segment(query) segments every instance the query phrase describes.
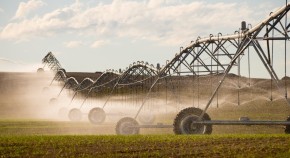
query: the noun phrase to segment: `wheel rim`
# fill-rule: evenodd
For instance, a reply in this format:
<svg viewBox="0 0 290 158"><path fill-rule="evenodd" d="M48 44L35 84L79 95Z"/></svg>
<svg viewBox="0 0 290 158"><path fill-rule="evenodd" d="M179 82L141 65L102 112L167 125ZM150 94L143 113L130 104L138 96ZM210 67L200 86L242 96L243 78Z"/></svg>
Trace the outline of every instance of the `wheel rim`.
<svg viewBox="0 0 290 158"><path fill-rule="evenodd" d="M203 125L197 124L194 122L198 120L198 116L194 115L190 115L188 116L187 116L181 121L180 128L183 134L203 134L205 131L206 127Z"/></svg>
<svg viewBox="0 0 290 158"><path fill-rule="evenodd" d="M44 72L44 69L43 68L39 68L38 67L37 72L40 73Z"/></svg>
<svg viewBox="0 0 290 158"><path fill-rule="evenodd" d="M136 132L134 126L135 125L131 122L124 122L124 123L120 125L121 130L121 134L135 134Z"/></svg>
<svg viewBox="0 0 290 158"><path fill-rule="evenodd" d="M202 117L201 116L203 112L203 110L197 108L191 107L184 109L177 114L175 119L174 120L173 126L174 126L173 130L175 134L211 134L212 132L212 125L197 124L196 121L202 121L207 120L205 121L210 121L211 119L207 113L204 113Z"/></svg>
<svg viewBox="0 0 290 158"><path fill-rule="evenodd" d="M96 124L104 122L106 116L103 110L98 108L99 109L92 109L89 114L89 119L91 122Z"/></svg>
<svg viewBox="0 0 290 158"><path fill-rule="evenodd" d="M117 124L116 129L117 134L124 135L130 135L139 134L139 129L140 131L139 127L136 127L139 125L137 121L135 119L131 118L127 118L129 117L125 118L124 118L120 120Z"/></svg>
<svg viewBox="0 0 290 158"><path fill-rule="evenodd" d="M72 121L80 121L82 116L81 112L79 111L81 110L76 109L72 109L69 113L69 119Z"/></svg>

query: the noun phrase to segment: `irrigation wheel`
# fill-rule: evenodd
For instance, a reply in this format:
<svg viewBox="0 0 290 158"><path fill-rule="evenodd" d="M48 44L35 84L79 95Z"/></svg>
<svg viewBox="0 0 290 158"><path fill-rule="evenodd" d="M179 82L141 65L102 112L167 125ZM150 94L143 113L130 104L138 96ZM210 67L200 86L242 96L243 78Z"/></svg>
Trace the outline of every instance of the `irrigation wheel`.
<svg viewBox="0 0 290 158"><path fill-rule="evenodd" d="M96 108L91 109L88 115L88 118L91 123L96 124L100 124L104 122L106 117L105 111L101 108L96 107Z"/></svg>
<svg viewBox="0 0 290 158"><path fill-rule="evenodd" d="M82 117L82 114L80 110L76 108L74 108L70 110L68 116L71 121L80 121Z"/></svg>
<svg viewBox="0 0 290 158"><path fill-rule="evenodd" d="M58 100L56 99L58 98L51 98L49 101L49 105L57 105Z"/></svg>
<svg viewBox="0 0 290 158"><path fill-rule="evenodd" d="M125 117L118 121L117 125L116 126L116 134L121 135L130 135L139 134L140 128L135 126L139 126L138 122L134 119L129 117Z"/></svg>
<svg viewBox="0 0 290 158"><path fill-rule="evenodd" d="M147 113L149 114L142 114L138 116L138 121L139 119L140 123L148 125L149 124L153 124L155 120L155 115L151 114Z"/></svg>
<svg viewBox="0 0 290 158"><path fill-rule="evenodd" d="M285 128L285 134L290 134L290 125L286 125ZM289 115L286 121L290 121L290 117Z"/></svg>
<svg viewBox="0 0 290 158"><path fill-rule="evenodd" d="M184 109L178 113L174 121L174 125L173 123L174 128L173 129L175 134L211 134L212 132L212 125L202 125L194 124L194 123L199 117L202 113L202 110L197 108L191 107L189 108ZM208 114L206 112L201 120L211 120Z"/></svg>
<svg viewBox="0 0 290 158"><path fill-rule="evenodd" d="M42 68L38 68L37 71L37 73L43 73L44 71L44 69Z"/></svg>

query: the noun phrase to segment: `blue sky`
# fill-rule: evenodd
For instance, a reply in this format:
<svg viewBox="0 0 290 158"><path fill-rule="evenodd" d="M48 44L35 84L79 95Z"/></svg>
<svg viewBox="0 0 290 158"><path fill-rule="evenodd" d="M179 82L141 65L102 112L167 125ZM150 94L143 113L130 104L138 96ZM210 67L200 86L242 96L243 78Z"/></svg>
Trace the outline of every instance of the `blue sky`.
<svg viewBox="0 0 290 158"><path fill-rule="evenodd" d="M26 71L31 72L36 70L41 64L41 60L50 50L57 58L63 67L68 71L76 71L87 72L102 71L112 68L114 69L125 68L130 64L136 61L145 61L155 65L159 63L163 66L167 60L171 60L178 51L180 46L187 46L190 42L199 36L203 37L207 37L211 34L217 35L219 31L224 34L231 34L240 27L240 22L244 20L253 25L253 26L263 19L271 12L284 5L286 1L280 0L195 0L191 1L187 0L91 0L84 1L64 0L2 0L0 3L0 71Z"/></svg>

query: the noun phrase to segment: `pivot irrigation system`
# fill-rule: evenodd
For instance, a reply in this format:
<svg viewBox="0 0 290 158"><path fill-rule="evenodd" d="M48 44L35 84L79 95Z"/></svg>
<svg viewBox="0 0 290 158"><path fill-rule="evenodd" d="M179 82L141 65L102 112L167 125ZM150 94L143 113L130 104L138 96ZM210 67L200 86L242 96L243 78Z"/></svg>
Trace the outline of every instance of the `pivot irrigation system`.
<svg viewBox="0 0 290 158"><path fill-rule="evenodd" d="M124 94L128 94L130 91L135 93L148 91L154 79L153 77L157 76L157 70L154 66L149 64L142 61L139 61L132 64L125 70L121 71L108 70L104 72L94 81L92 79L88 78L83 79L83 81L79 83L76 81L74 77L67 77L63 70L59 70L52 81L56 80L65 82L60 92L57 97L59 97L64 88L68 88L74 90L74 94L69 104L70 105L73 101L77 94L85 90L85 97L82 103L79 108L74 108L68 111L68 116L71 121L81 121L83 113L80 111L88 98L93 96L95 97L99 95L103 96L107 96L106 100L101 107L96 107L90 110L88 114L88 118L91 123L96 124L100 124L104 122L107 115L116 115L113 113L105 113L104 109L108 104L108 103L113 96ZM154 122L154 116L147 116L143 115L139 117L140 122L147 124ZM54 104L58 98L53 98L49 101ZM61 114L65 114L66 113L64 108L60 108ZM128 100L132 101L133 100L122 96L121 100ZM137 97L132 99L138 99ZM141 117L147 117L145 119Z"/></svg>
<svg viewBox="0 0 290 158"><path fill-rule="evenodd" d="M173 128L174 133L179 134L212 134L212 125L281 125L285 126L285 133L290 133L290 120L289 118L284 121L264 120L257 120L253 121L247 118L242 118L239 120L212 120L207 113L207 111L216 97L218 106L219 93L226 79L234 67L237 67L238 88L239 93L240 85L241 68L244 68L242 60L248 60L248 67L249 81L251 77L251 72L254 68L250 66L250 57L255 54L266 70L271 78L271 92L272 90L272 85L278 90L279 94L285 98L285 102L289 105L287 89L287 44L290 39L288 35L290 24L288 17L288 13L290 8L290 4L286 0L286 5L274 12L271 12L267 18L254 27L243 21L240 29L236 31L231 35L222 35L222 32L215 35L211 34L206 38L198 38L191 42L189 46L180 48L180 52L176 54L172 60L166 62L162 68L158 65L156 69L147 67L139 63L133 64L125 71L116 76L114 79L103 81L99 84L96 84L98 80L92 82L85 88L81 88L81 90L85 89L90 90L88 94L93 90L98 92L108 84L110 84L106 102L101 108L94 108L90 111L89 116L90 121L97 124L104 121L105 115L104 109L108 101L111 98L114 91L119 88L129 87L129 89L135 89L139 86L146 87L147 91L134 117L124 117L117 122L116 129L116 133L126 135L139 133L140 128ZM199 108L199 103L197 107L189 107L182 110L177 114L172 125L154 124L140 125L136 119L144 107L147 101L152 97L151 93L153 88L161 84L166 84L168 79L172 80L176 77L191 77L193 82L199 84L201 77L208 76L211 89L210 95L205 104ZM276 56L283 56L283 64L280 60L279 65L284 65L284 80L279 79L276 66L274 60ZM60 64L52 59L44 61L51 64L51 70L60 69ZM199 93L199 85L195 90ZM280 51L274 51L277 47ZM240 95L238 94L238 105ZM272 101L272 94L270 99Z"/></svg>

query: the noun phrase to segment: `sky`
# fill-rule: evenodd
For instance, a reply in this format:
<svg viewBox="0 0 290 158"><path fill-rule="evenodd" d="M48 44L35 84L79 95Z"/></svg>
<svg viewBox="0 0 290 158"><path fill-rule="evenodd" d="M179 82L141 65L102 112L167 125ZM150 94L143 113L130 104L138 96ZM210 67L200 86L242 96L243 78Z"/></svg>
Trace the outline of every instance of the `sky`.
<svg viewBox="0 0 290 158"><path fill-rule="evenodd" d="M154 65L158 63L164 65L167 60L171 60L179 51L181 46L186 47L190 42L198 37L207 37L211 34L216 35L220 32L224 35L233 33L240 28L241 21L246 21L254 26L268 16L270 12L276 10L286 4L284 0L164 0L54 0L0 0L0 71L22 71L35 72L37 68L42 66L41 61L46 54L51 51L61 63L62 67L68 71L87 72L104 71L107 69L124 69L132 63L136 61L144 61Z"/></svg>

